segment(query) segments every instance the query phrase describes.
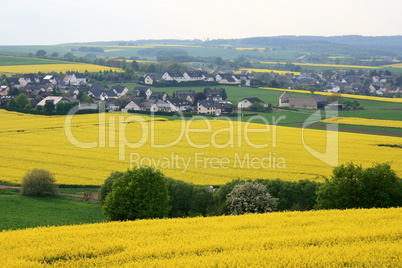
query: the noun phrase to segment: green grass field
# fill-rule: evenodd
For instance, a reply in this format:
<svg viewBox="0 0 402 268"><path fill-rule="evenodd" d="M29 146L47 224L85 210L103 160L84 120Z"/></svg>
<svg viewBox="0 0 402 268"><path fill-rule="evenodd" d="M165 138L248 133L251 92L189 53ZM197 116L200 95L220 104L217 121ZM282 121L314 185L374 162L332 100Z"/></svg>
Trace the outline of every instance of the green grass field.
<svg viewBox="0 0 402 268"><path fill-rule="evenodd" d="M33 197L21 196L18 194L16 189L0 189L0 230L30 228L41 226L60 225L71 225L76 224L101 222L106 220L106 216L103 215L101 207L99 204L88 203L69 200L63 197Z"/></svg>
<svg viewBox="0 0 402 268"><path fill-rule="evenodd" d="M20 57L16 57L0 56L0 66L4 66L21 65L33 65L52 64L73 64L73 62L60 61L43 59L31 58Z"/></svg>

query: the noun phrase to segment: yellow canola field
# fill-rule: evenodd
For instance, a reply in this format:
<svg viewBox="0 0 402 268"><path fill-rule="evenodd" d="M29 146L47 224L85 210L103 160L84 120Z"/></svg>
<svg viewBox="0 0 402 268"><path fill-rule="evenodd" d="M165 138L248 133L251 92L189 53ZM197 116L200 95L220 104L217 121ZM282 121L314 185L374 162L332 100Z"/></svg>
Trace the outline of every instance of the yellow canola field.
<svg viewBox="0 0 402 268"><path fill-rule="evenodd" d="M402 63L397 63L399 64L386 65L382 67L389 67L398 68L402 68Z"/></svg>
<svg viewBox="0 0 402 268"><path fill-rule="evenodd" d="M374 126L385 127L402 128L402 121L392 120L388 120L368 119L361 118L347 117L335 117L327 119L321 121L327 123L334 123L352 125L357 125Z"/></svg>
<svg viewBox="0 0 402 268"><path fill-rule="evenodd" d="M105 50L104 51L104 52L108 52L121 51L128 50L126 49L107 49Z"/></svg>
<svg viewBox="0 0 402 268"><path fill-rule="evenodd" d="M303 179L314 179L319 175L331 176L332 166L323 162L323 158L316 153L326 153L327 132L322 130L296 128L219 120L164 121L160 119L151 120L148 116L123 114L104 114L76 115L72 117L27 115L0 110L0 150L1 154L0 169L0 180L18 183L27 171L34 168L42 168L55 173L57 182L63 184L100 185L112 171L124 171L133 166L142 165L149 165L160 169L166 176L200 185L219 185L237 178L246 179L266 178L293 181ZM373 162L392 162L392 168L402 177L402 162L399 149L376 146L385 142L383 136L339 132L339 164L351 161L369 168ZM402 144L402 138L386 136L387 144ZM336 144L330 142L328 148L331 156L336 156Z"/></svg>
<svg viewBox="0 0 402 268"><path fill-rule="evenodd" d="M362 95L344 94L340 94L339 92L338 96L346 98L358 99L367 100L381 101L385 102L402 103L402 98L392 98L382 97L368 96ZM300 93L311 94L311 92L306 90L287 89L275 88L266 87L262 87L262 89L291 92ZM331 96L335 93L325 92L315 91L314 94L318 95Z"/></svg>
<svg viewBox="0 0 402 268"><path fill-rule="evenodd" d="M339 210L300 212L289 212L201 218L149 220L103 223L86 225L40 228L0 232L0 262L2 266L10 268L17 267L400 267L402 262L402 208L391 209Z"/></svg>
<svg viewBox="0 0 402 268"><path fill-rule="evenodd" d="M270 72L281 74L293 73L294 75L298 75L302 74L300 72L296 72L280 70L262 69L246 68L242 68L237 72L241 73L242 70L245 70L249 72L266 73L264 72L272 73Z"/></svg>
<svg viewBox="0 0 402 268"><path fill-rule="evenodd" d="M46 73L51 72L68 72L66 71L83 72L87 71L90 72L95 72L113 70L121 73L122 69L96 65L81 63L75 63L73 64L51 64L29 65L20 65L4 66L0 66L0 73L8 74L23 73L33 73L42 72Z"/></svg>

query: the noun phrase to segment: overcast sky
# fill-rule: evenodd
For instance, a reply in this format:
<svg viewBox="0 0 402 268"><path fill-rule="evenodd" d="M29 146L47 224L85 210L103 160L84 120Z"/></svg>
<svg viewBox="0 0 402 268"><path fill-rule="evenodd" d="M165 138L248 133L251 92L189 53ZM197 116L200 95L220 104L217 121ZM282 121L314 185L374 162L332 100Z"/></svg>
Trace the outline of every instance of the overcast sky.
<svg viewBox="0 0 402 268"><path fill-rule="evenodd" d="M72 42L151 39L200 39L237 38L261 36L296 35L322 35L327 36L356 34L370 36L393 35L402 35L402 0L273 0L233 0L229 1L209 0L200 1L176 0L142 0L138 1L110 0L70 0L66 1L48 0L0 0L1 15L0 34L0 45L47 45Z"/></svg>

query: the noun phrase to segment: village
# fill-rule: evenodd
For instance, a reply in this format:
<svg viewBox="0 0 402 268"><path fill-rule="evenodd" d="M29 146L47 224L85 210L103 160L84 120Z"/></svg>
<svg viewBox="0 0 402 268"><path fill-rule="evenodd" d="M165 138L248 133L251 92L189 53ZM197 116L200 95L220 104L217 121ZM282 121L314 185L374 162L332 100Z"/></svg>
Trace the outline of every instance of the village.
<svg viewBox="0 0 402 268"><path fill-rule="evenodd" d="M270 111L273 107L311 109L352 109L351 105L345 108L342 104L332 105L326 97L313 93L317 91L323 91L335 94L346 93L393 97L401 97L400 76L393 75L387 71L380 74L370 72L340 71L331 71L325 70L321 72L306 71L298 75L290 72L282 75L274 72L266 73L262 76L246 71L227 71L216 74L200 69L183 72L167 71L162 74L154 73L146 73L141 76L136 87L130 88L124 85L109 85L102 84L82 73L71 73L64 76L57 74L25 74L18 76L5 78L1 83L0 90L0 107L4 107L41 110L48 112L59 111L58 106L64 103L78 104L81 110L97 110L100 102L104 102L108 111L135 112L186 112L198 114L212 115L231 114L237 110ZM312 93L311 97L292 97L290 93L284 92L277 101L269 104L254 96L247 96L246 89L260 82L261 78L284 89L305 89ZM224 86L236 86L245 88L245 98L237 102L231 101L225 90ZM184 89L176 90L170 95L161 88L153 87L158 83L171 83ZM15 98L21 94L25 95L29 102L15 103ZM192 86L196 82L205 88L200 92L196 92Z"/></svg>

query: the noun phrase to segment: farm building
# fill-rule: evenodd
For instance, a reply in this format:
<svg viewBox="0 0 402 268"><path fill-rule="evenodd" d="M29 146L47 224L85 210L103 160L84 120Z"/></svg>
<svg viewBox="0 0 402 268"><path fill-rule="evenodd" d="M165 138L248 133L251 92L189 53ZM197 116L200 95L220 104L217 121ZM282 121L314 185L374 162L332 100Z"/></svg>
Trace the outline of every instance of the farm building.
<svg viewBox="0 0 402 268"><path fill-rule="evenodd" d="M318 95L314 95L311 97L305 97L299 98L291 97L291 96L288 92L284 92L279 98L279 106L282 107L302 108L307 109L319 109L324 108L328 104L328 100L323 96Z"/></svg>

